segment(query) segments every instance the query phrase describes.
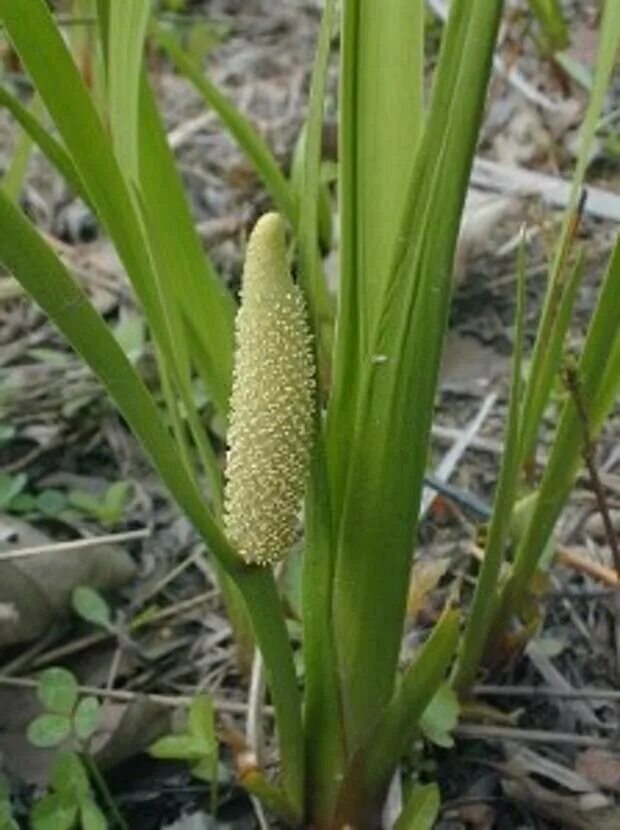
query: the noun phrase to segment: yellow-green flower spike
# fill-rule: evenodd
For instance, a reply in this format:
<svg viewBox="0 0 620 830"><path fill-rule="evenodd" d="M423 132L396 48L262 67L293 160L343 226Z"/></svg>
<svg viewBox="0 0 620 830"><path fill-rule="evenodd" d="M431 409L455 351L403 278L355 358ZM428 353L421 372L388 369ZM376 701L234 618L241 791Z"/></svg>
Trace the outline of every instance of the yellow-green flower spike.
<svg viewBox="0 0 620 830"><path fill-rule="evenodd" d="M302 292L293 282L287 265L284 225L278 213L269 213L259 219L249 239L243 276L241 302L236 323L236 351L231 401L225 496L225 521L227 533L247 563L270 564L284 557L295 540L298 514L308 468L312 437L315 376L311 339Z"/></svg>

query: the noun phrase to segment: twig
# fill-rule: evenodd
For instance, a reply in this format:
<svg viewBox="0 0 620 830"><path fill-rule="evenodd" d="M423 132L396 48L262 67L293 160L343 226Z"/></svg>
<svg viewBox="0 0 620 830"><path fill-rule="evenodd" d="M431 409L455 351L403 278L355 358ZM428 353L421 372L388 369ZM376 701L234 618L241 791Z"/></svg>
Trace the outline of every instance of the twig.
<svg viewBox="0 0 620 830"><path fill-rule="evenodd" d="M477 187L507 195L512 194L523 197L528 196L538 196L548 205L559 208L565 208L570 202L572 186L570 181L533 171L520 166L503 164L478 156L474 160L471 183ZM603 218L618 222L620 218L620 197L616 194L590 185L587 190L587 199L583 207L585 213L597 218Z"/></svg>
<svg viewBox="0 0 620 830"><path fill-rule="evenodd" d="M473 687L472 692L475 696L520 697L537 697L542 696L566 699L585 699L616 702L620 702L620 690L585 687L577 689L573 688L564 689L551 686L515 685L502 685L482 684Z"/></svg>
<svg viewBox="0 0 620 830"><path fill-rule="evenodd" d="M592 488L594 492L602 518L609 546L611 550L618 579L620 579L620 550L609 512L605 492L598 471L596 460L596 446L591 434L589 418L583 397L580 383L576 368L566 365L564 371L564 378L566 387L573 400L581 424L583 439L582 456L589 473Z"/></svg>
<svg viewBox="0 0 620 830"><path fill-rule="evenodd" d="M452 446L444 456L434 473L432 478L435 488L440 484L448 481L457 465L478 433L492 409L497 399L497 393L493 392L487 395L476 415L458 435ZM424 487L419 514L419 520L423 519L437 496L431 487Z"/></svg>
<svg viewBox="0 0 620 830"><path fill-rule="evenodd" d="M600 564L585 558L576 551L558 543L555 543L555 561L560 564L573 570L586 575L612 588L620 588L620 579L615 571ZM484 550L473 542L469 550L473 556L481 562L484 555Z"/></svg>
<svg viewBox="0 0 620 830"><path fill-rule="evenodd" d="M103 699L130 703L140 699L145 699L172 708L185 708L193 701L193 696L183 695L175 696L152 693L138 693L127 690L115 689L107 689L91 686L81 686L77 689L81 694L94 696ZM28 678L0 676L0 687L34 690L39 686L36 680ZM214 703L216 710L233 714L245 714L248 706L244 703L215 698ZM263 706L263 713L273 717L273 706Z"/></svg>
<svg viewBox="0 0 620 830"><path fill-rule="evenodd" d="M605 738L562 732L554 732L546 730L531 730L516 728L487 725L462 724L456 727L455 734L459 737L467 739L475 739L525 741L535 743L566 745L581 747L589 747L606 748L610 746L610 741Z"/></svg>
<svg viewBox="0 0 620 830"><path fill-rule="evenodd" d="M112 638L117 635L112 631L106 631L86 635L72 642L60 646L41 655L32 663L33 667L38 668L79 652ZM155 613L151 617L139 619L138 623L129 625L129 630L132 634L146 626L156 624L161 621L185 612L212 600L216 598L219 593L217 589L212 589L192 598L175 603Z"/></svg>
<svg viewBox="0 0 620 830"><path fill-rule="evenodd" d="M69 541L29 547L0 553L0 562L14 560L51 553L61 553L93 547L106 544L120 543L148 538L151 534L150 528L137 530Z"/></svg>

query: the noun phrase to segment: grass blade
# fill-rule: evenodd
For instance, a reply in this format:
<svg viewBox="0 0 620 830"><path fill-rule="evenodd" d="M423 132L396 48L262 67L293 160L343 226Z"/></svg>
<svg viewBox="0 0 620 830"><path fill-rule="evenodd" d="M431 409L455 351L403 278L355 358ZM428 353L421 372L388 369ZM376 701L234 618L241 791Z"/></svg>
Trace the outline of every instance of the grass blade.
<svg viewBox="0 0 620 830"><path fill-rule="evenodd" d="M13 156L2 179L2 187L7 195L14 201L19 202L34 143L32 138L25 130L19 130ZM42 108L40 99L35 95L30 107L30 111L34 117L41 114Z"/></svg>
<svg viewBox="0 0 620 830"><path fill-rule="evenodd" d="M345 757L331 611L334 556L323 430L320 413L316 414L317 434L306 504L306 533L303 568L303 601L305 688L304 720L306 736L306 757L308 804L311 820L318 826L325 826L333 809ZM304 154L300 188L303 198L300 202L299 237L301 283L310 299L310 309L318 339L316 351L320 374L325 372L326 355L321 353L321 346L325 347L326 341L322 333L328 299L318 251L322 124L326 79L329 61L330 42L335 20L335 0L326 0L321 25L312 82L309 112L303 150Z"/></svg>
<svg viewBox="0 0 620 830"><path fill-rule="evenodd" d="M162 421L153 399L123 351L101 318L59 260L10 200L0 190L0 260L51 318L101 380L134 433L150 456L163 481L226 570L235 580L246 602L256 637L265 660L267 677L274 703L282 756L284 789L296 814L301 815L303 799L303 742L300 699L292 653L273 575L269 569L246 567L227 541L198 489L179 460L177 448Z"/></svg>
<svg viewBox="0 0 620 830"><path fill-rule="evenodd" d="M353 756L343 784L337 819L345 821L353 826L363 825L377 805L382 803L395 767L404 753L414 733L420 718L442 683L457 648L459 636L459 615L457 611L449 610L444 613L413 663L407 668L400 685L377 722L368 732L361 747Z"/></svg>
<svg viewBox="0 0 620 830"><path fill-rule="evenodd" d="M393 830L431 830L435 825L440 808L440 792L436 784L428 784L426 785L417 785L411 793L399 817L394 825Z"/></svg>
<svg viewBox="0 0 620 830"><path fill-rule="evenodd" d="M561 5L559 0L529 0L529 4L533 13L543 30L549 43L550 48L554 51L564 49L569 45L569 36L568 27L564 17Z"/></svg>
<svg viewBox="0 0 620 830"><path fill-rule="evenodd" d="M486 92L502 2L480 4L469 0L454 5L443 45L433 99L418 155L406 219L410 231L390 275L381 314L365 360L347 484L342 506L337 492L332 497L332 511L340 520L333 606L338 658L343 687L348 741L355 742L391 697L402 631L412 545L425 468L440 358L452 284L452 265L462 208ZM329 452L346 433L342 426L330 436ZM339 464L342 455L334 448Z"/></svg>
<svg viewBox="0 0 620 830"><path fill-rule="evenodd" d="M620 43L620 4L615 0L606 0L601 26L601 36L592 91L581 131L581 139L571 191L564 216L562 228L553 263L541 320L538 331L532 359L531 378L527 388L524 409L524 428L522 454L522 463L526 463L534 457L540 422L549 397L557 365L552 365L557 355L547 348L552 339L558 305L564 292L567 272L566 265L579 212L579 202L594 140L607 89Z"/></svg>
<svg viewBox="0 0 620 830"><path fill-rule="evenodd" d="M234 303L205 255L193 221L178 172L147 79L142 76L139 121L139 185L143 201L148 207L150 219L150 237L159 247L162 280L166 283L168 301L177 304L185 330L176 332L176 337L186 342L191 332L195 335L187 349L220 413L226 417L231 386L234 339ZM200 350L193 351L190 346L196 339L200 344Z"/></svg>
<svg viewBox="0 0 620 830"><path fill-rule="evenodd" d="M138 177L138 113L144 41L150 10L150 0L131 0L130 3L111 2L109 8L107 55L107 72L108 114L116 155L122 169L130 180L136 181Z"/></svg>
<svg viewBox="0 0 620 830"><path fill-rule="evenodd" d="M477 579L474 597L461 645L454 681L455 688L461 693L466 692L475 678L493 616L497 584L503 559L517 492L520 468L519 439L522 381L521 373L522 369L525 299L525 242L522 236L518 259L517 272L518 279L516 315L511 388L503 458L483 562Z"/></svg>
<svg viewBox="0 0 620 830"><path fill-rule="evenodd" d="M48 8L43 0L0 0L0 19L4 24L63 140L97 213L113 240L142 305L156 340L164 354L171 352L155 287L149 253L145 243L140 220L102 123L82 79Z"/></svg>
<svg viewBox="0 0 620 830"><path fill-rule="evenodd" d="M6 108L13 116L23 129L31 138L70 187L89 205L90 200L72 159L65 149L51 134L34 112L26 108L19 99L0 85L0 107Z"/></svg>
<svg viewBox="0 0 620 830"><path fill-rule="evenodd" d="M297 223L297 206L293 199L289 185L267 144L253 126L216 87L179 45L173 36L153 21L152 31L160 44L168 54L180 72L187 77L208 104L217 114L254 167L270 194L278 211L286 217L294 228Z"/></svg>
<svg viewBox="0 0 620 830"><path fill-rule="evenodd" d="M494 642L505 629L509 618L520 609L532 578L552 533L556 522L569 494L582 463L583 425L573 398L569 397L564 405L556 436L537 496L531 518L517 550L512 574L501 594L499 607L493 625L490 642ZM620 291L620 238L616 244L594 314L589 327L583 352L577 371L581 394L589 422L587 426L592 440L596 439L615 401L620 385L620 306L617 301Z"/></svg>
<svg viewBox="0 0 620 830"><path fill-rule="evenodd" d="M100 379L132 429L153 460L163 480L202 533L212 549L233 572L239 569L238 558L228 544L212 516L205 506L201 495L178 462L176 447L161 419L153 399L115 338L65 268L18 209L0 192L0 259L55 323Z"/></svg>

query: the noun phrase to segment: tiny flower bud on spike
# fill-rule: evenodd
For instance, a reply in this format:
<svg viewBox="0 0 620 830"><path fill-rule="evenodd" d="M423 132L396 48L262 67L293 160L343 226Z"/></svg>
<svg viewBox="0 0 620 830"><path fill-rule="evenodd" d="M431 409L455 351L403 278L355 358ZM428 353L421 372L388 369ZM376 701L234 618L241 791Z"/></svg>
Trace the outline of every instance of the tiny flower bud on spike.
<svg viewBox="0 0 620 830"><path fill-rule="evenodd" d="M302 293L293 282L287 265L284 226L279 214L269 213L259 219L249 240L244 268L240 308L236 323L236 351L231 401L225 496L225 521L227 533L246 563L272 564L285 556L295 539L298 512L308 468L312 436L315 377L311 340Z"/></svg>

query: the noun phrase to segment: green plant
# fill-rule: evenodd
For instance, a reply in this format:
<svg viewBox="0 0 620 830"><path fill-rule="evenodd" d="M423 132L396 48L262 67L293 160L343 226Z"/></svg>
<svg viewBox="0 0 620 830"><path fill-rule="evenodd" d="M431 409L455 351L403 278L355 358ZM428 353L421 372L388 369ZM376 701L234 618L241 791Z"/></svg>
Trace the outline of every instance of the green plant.
<svg viewBox="0 0 620 830"><path fill-rule="evenodd" d="M102 495L97 497L83 490L71 490L68 495L68 504L101 523L105 526L112 526L118 523L122 517L125 510L133 489L132 483L125 481L119 481L110 485Z"/></svg>
<svg viewBox="0 0 620 830"><path fill-rule="evenodd" d="M465 696L486 653L500 644L508 622L518 616L581 463L582 425L570 396L566 399L551 454L512 563L507 559L507 544L522 471L531 469L541 420L562 360L563 345L582 268L574 253L580 196L591 146L620 37L620 6L613 0L605 3L599 56L571 198L550 272L549 287L527 383L521 380L525 250L521 250L513 376L504 455L486 549L471 612L462 635L459 610L449 605L410 665L400 670L399 657L411 561L452 284L452 265L469 173L478 136L502 7L501 0L464 0L451 4L428 102L424 94L424 5L421 0L345 0L340 17L341 65L339 165L340 283L337 310L325 283L320 254L322 120L331 40L337 17L334 0L326 0L317 50L306 129L291 185L264 141L168 33L151 23L150 31L226 125L257 170L279 213L290 226L318 364L313 444L305 497L302 588L303 706L294 653L272 568L247 563L225 533L222 478L217 452L193 393L199 377L218 421L227 423L233 373L235 301L224 289L198 240L141 59L148 18L147 0L133 0L130 18L122 0L98 0L96 7L103 68L102 93L95 104L43 0L0 0L0 17L56 127L56 136L6 88L0 99L98 217L114 243L146 317L164 397L163 412L119 344L68 271L8 197L0 193L0 258L95 371L153 462L171 494L193 522L215 560L235 620L248 619L264 659L280 746L280 775L272 781L259 766L243 784L291 821L323 828L376 827L389 781L413 736L424 732L446 744L457 704L444 685L449 672L451 685ZM577 370L593 440L613 405L620 380L620 247L616 245ZM438 792L432 787L414 790L397 827L431 827L438 809ZM263 497L257 480L248 510Z"/></svg>
<svg viewBox="0 0 620 830"><path fill-rule="evenodd" d="M155 758L187 761L193 776L211 783L211 810L215 814L217 803L217 790L219 769L218 746L213 705L211 698L203 694L195 697L189 706L186 731L165 736L159 739L150 747L149 752Z"/></svg>
<svg viewBox="0 0 620 830"><path fill-rule="evenodd" d="M36 803L31 814L31 823L33 830L71 830L76 827L85 830L106 830L109 824L94 799L87 772L79 756L73 752L59 752L54 759L50 777L51 791Z"/></svg>
<svg viewBox="0 0 620 830"><path fill-rule="evenodd" d="M27 735L30 742L35 746L43 748L58 746L71 736L82 742L88 741L97 728L100 710L98 700L90 695L79 699L77 679L66 669L53 667L44 671L38 677L37 694L45 709L44 713L36 717L28 726Z"/></svg>
<svg viewBox="0 0 620 830"><path fill-rule="evenodd" d="M91 780L107 803L116 824L124 829L125 824L113 801L95 760L90 751L90 742L98 727L101 713L100 703L93 695L80 696L77 680L69 670L59 667L52 667L38 674L37 695L45 711L30 722L27 729L27 738L35 747L47 749L70 743L77 747L77 751L69 750L58 751L52 761L50 776L50 791L33 806L31 819L34 830L47 830L80 827L84 830L99 830L108 826L107 820L95 801L91 787Z"/></svg>

